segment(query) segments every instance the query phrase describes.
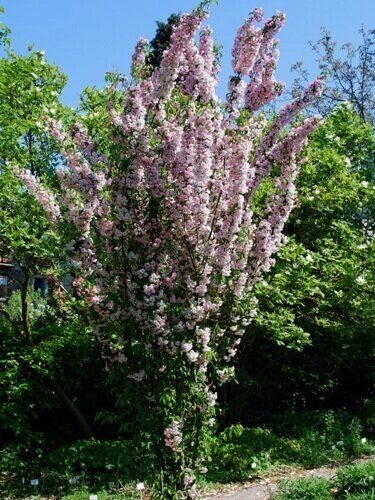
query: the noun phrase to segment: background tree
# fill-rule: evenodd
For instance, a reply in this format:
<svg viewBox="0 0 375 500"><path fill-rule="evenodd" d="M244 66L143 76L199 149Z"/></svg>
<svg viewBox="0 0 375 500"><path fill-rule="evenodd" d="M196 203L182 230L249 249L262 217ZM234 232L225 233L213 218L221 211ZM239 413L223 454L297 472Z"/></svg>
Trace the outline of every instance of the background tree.
<svg viewBox="0 0 375 500"><path fill-rule="evenodd" d="M150 42L150 52L146 60L148 64L150 64L153 69L159 67L161 62L164 51L169 47L172 34L174 26L179 22L180 18L180 14L172 13L168 18L166 22L158 21L156 23L157 27L155 36Z"/></svg>
<svg viewBox="0 0 375 500"><path fill-rule="evenodd" d="M275 268L257 287L259 302L259 312L244 341L238 361L238 385L232 385L233 399L229 399L227 421L241 421L246 424L255 419L266 420L273 414L291 410L315 410L333 408L356 412L361 412L366 401L374 398L374 373L371 367L375 349L373 330L375 305L373 292L375 271L374 266L374 247L375 193L372 173L367 169L374 155L375 139L371 126L364 124L349 106L343 105L337 109L314 134L306 153L307 158L298 180L299 202L286 227L287 243L279 253Z"/></svg>
<svg viewBox="0 0 375 500"><path fill-rule="evenodd" d="M20 291L10 298L9 304L0 304L0 382L2 453L7 457L6 449L11 445L25 455L26 447L31 454L30 461L36 460L37 450L53 443L60 432L68 439L74 435L93 436L90 427L70 395L80 393L79 380L84 385L84 376L77 377L77 367L85 363L89 352L98 349L82 319L80 305L74 298L68 298L61 290L59 280L66 271L61 239L50 227L45 213L36 201L13 174L12 167L16 162L21 168L27 169L49 186L56 185L55 167L61 160L55 143L41 126L46 113L60 112L67 116L58 100L67 78L56 67L47 62L42 51L29 50L27 55L19 56L12 49L8 29L3 27L4 41L0 69L0 256L8 259L22 272L18 274ZM32 293L32 278L36 273L50 279L50 295L44 299ZM43 315L32 318L37 309L43 310ZM45 435L41 435L38 428L45 425Z"/></svg>
<svg viewBox="0 0 375 500"><path fill-rule="evenodd" d="M359 31L362 39L358 46L348 43L344 44L341 48L340 54L337 53L336 43L327 29L323 28L321 38L315 44L311 43L311 47L316 54L318 66L322 74L326 75L326 85L322 95L313 108L319 111L323 116L327 116L339 104L346 101L351 103L355 112L359 115L363 122L375 123L375 30L371 29L366 32L363 28ZM291 68L300 75L294 82L293 94L297 96L309 78L308 72L303 67L303 62L298 62Z"/></svg>

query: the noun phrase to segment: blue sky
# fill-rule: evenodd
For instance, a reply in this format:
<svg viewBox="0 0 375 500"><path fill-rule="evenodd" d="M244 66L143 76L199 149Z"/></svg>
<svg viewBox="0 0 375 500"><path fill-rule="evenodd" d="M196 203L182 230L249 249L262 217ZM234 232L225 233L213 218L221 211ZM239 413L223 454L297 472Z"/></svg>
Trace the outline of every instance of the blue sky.
<svg viewBox="0 0 375 500"><path fill-rule="evenodd" d="M68 75L69 83L63 95L63 101L68 105L74 106L78 104L80 91L87 85L102 86L105 72L115 70L128 74L133 47L140 36L151 39L155 33L155 20L166 20L170 13L190 11L197 4L197 0L42 0L0 0L5 9L4 22L11 28L14 47L19 52L24 52L28 44L33 43L35 48L45 50L47 59L56 64ZM375 0L250 0L219 0L219 5L213 6L209 23L213 29L216 40L223 45L223 57L219 91L221 95L225 95L227 78L230 73L230 51L236 30L250 11L257 6L263 7L267 16L271 16L277 9L286 13L287 21L280 35L280 46L281 54L277 77L289 83L293 80L289 69L292 63L302 60L313 75L317 72L314 55L308 45L309 40L316 41L319 37L321 26L326 26L340 45L348 41L355 43L359 41L358 30L363 25L366 29L375 28Z"/></svg>

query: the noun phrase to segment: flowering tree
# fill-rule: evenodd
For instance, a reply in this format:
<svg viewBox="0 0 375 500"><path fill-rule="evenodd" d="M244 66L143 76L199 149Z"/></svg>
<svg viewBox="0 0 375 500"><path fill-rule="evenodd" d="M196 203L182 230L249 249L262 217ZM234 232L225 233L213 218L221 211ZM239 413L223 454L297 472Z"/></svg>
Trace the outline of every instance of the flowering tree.
<svg viewBox="0 0 375 500"><path fill-rule="evenodd" d="M295 202L295 180L301 159L299 153L318 120L310 117L294 127L289 126L298 113L312 102L323 86L320 78L312 83L301 98L282 108L271 123L257 112L282 92L284 86L273 77L279 51L274 37L284 23L285 16L279 12L259 27L264 14L257 8L238 31L232 53L233 74L226 102L222 103L215 94L218 68L210 28L203 27L196 44L194 36L207 14L203 7L181 17L173 32L169 48L164 52L160 67L152 70L146 65L147 41L143 39L137 44L133 62L133 82L124 89L122 109L113 104L108 109L114 155L97 152L85 126L77 122L69 134L57 121L50 121L50 128L60 147L67 166L58 171L62 193L56 198L26 171L18 170L18 175L39 200L54 227L67 221L72 235L68 248L75 266L75 287L89 304L91 319L109 369L121 374L124 382L122 400L135 407L134 426L157 471L157 490L162 498L194 497L196 493L195 472L205 472L204 453L205 437L213 420L216 397L215 385L228 379L232 372L231 363L254 308L252 289L259 276L273 264L273 255L281 245L283 227ZM257 202L257 195L265 180L274 184L263 204Z"/></svg>

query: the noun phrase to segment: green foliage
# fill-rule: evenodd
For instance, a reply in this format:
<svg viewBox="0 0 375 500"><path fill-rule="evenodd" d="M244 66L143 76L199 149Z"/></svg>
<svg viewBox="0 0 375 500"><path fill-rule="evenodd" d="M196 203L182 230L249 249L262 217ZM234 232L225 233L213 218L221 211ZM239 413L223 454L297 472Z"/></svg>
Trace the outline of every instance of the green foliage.
<svg viewBox="0 0 375 500"><path fill-rule="evenodd" d="M16 496L22 498L37 493L41 495L50 497L52 495L65 498L88 498L88 492L99 492L99 498L136 498L134 483L138 479L134 469L137 459L132 442L121 441L78 441L73 445L66 445L50 453L41 453L37 459L32 461L20 459L20 451L5 450L2 454L0 464L5 475L0 486L0 493L5 496ZM40 481L36 488L30 484L30 480L35 478Z"/></svg>
<svg viewBox="0 0 375 500"><path fill-rule="evenodd" d="M9 46L0 60L0 190L2 194L0 201L0 255L28 267L34 272L41 271L45 263L50 263L54 255L59 252L60 241L48 226L44 213L36 200L32 197L12 174L12 167L16 165L29 170L38 177L43 178L50 186L55 184L55 167L60 161L54 142L48 137L43 124L46 113L59 113L62 108L58 100L67 79L56 66L47 63L43 52L30 49L26 56L16 55Z"/></svg>
<svg viewBox="0 0 375 500"><path fill-rule="evenodd" d="M150 42L150 46L151 50L148 58L147 63L153 68L159 67L164 51L169 47L170 41L171 36L173 31L173 27L177 24L180 18L180 14L173 13L169 16L166 22L158 21L156 22L157 26L156 33L154 37Z"/></svg>
<svg viewBox="0 0 375 500"><path fill-rule="evenodd" d="M10 39L9 37L10 33L10 29L0 21L0 48L3 47L7 48L10 44ZM0 8L0 14L4 14L4 9L1 5Z"/></svg>
<svg viewBox="0 0 375 500"><path fill-rule="evenodd" d="M0 484L0 492L2 496L16 496L22 498L36 493L49 496L54 495L66 498L80 498L89 492L99 492L99 498L136 498L135 482L143 481L144 476L140 477L139 468L139 455L137 447L134 442L122 440L102 441L90 440L88 441L77 441L73 444L62 446L54 450L39 449L38 455L34 455L33 460L26 456L24 450L22 459L22 450L14 448L3 450L0 461L0 467L4 474L3 480ZM30 481L35 477L40 481L37 488L31 486Z"/></svg>
<svg viewBox="0 0 375 500"><path fill-rule="evenodd" d="M375 461L366 463L347 466L339 469L334 480L335 490L335 497L348 499L349 498L357 498L357 495L368 495L367 498L375 498Z"/></svg>
<svg viewBox="0 0 375 500"><path fill-rule="evenodd" d="M357 493L351 494L347 494L345 498L347 500L374 500L375 496L375 493L373 492L369 493L367 492L363 492L365 493L361 493L355 494Z"/></svg>
<svg viewBox="0 0 375 500"><path fill-rule="evenodd" d="M16 471L18 462L38 468L42 452L75 435L74 421L65 408L74 406L74 398L85 393L83 406L91 412L94 396L79 386L96 387L91 381L96 371L96 381L101 380L102 368L97 344L85 322L83 306L73 297L62 297L60 292L52 292L46 300L28 290L22 306L19 292L13 295L6 306L1 303L0 318L0 420L1 452L3 457L10 457L3 470L9 470L11 458ZM30 49L26 57L14 54L9 43L0 59L0 192L0 256L10 259L22 269L23 277L38 273L55 280L66 273L60 239L50 228L41 207L13 175L12 167L16 165L29 170L53 189L56 181L55 168L61 161L54 142L45 131L43 123L46 114L70 115L57 101L67 79L56 66L51 65L45 60L43 52ZM18 470L28 470L26 465Z"/></svg>
<svg viewBox="0 0 375 500"><path fill-rule="evenodd" d="M29 317L31 325L37 324L36 322L41 320L47 315L53 314L51 308L45 297L41 296L41 294L37 291L30 289L29 292ZM12 317L15 321L20 322L22 321L21 312L21 292L18 290L13 293L10 297L6 305L3 309Z"/></svg>
<svg viewBox="0 0 375 500"><path fill-rule="evenodd" d="M375 148L375 137L371 127L364 125L348 106L342 106L333 113L315 133L306 152L307 161L302 168L298 183L299 200L286 229L286 244L278 255L275 267L255 289L259 301L258 312L244 340L236 371L239 384L227 388L226 398L228 409L226 424L240 420L259 418L256 408L264 408L268 413L289 408L335 408L360 409L366 400L373 398L374 376L372 361L375 351L375 340L372 326L375 321L374 279L375 273L375 243L373 237L375 214L375 197L373 159Z"/></svg>
<svg viewBox="0 0 375 500"><path fill-rule="evenodd" d="M315 477L295 479L281 481L277 493L272 497L276 500L308 500L333 499L358 500L369 500L375 498L375 462L366 462L339 468L334 478L330 481L322 478Z"/></svg>
<svg viewBox="0 0 375 500"><path fill-rule="evenodd" d="M375 452L375 444L362 437L360 424L357 419L331 412L278 415L271 428L245 428L239 424L230 427L224 430L212 443L208 479L218 482L240 481L282 465L299 465L310 468L326 463L335 462L356 455Z"/></svg>
<svg viewBox="0 0 375 500"><path fill-rule="evenodd" d="M66 78L56 66L50 64L45 60L43 52L30 49L26 56L21 56L8 49L4 57L0 58L0 127L2 139L0 147L0 168L12 161L23 167L28 168L37 175L45 175L52 172L58 158L53 142L48 137L43 128L43 116L48 112L56 113L61 106L58 102L58 98L66 82Z"/></svg>
<svg viewBox="0 0 375 500"><path fill-rule="evenodd" d="M130 500L134 499L139 500L139 492L135 490L135 488L131 486L126 486L122 488L121 487L121 491L116 491L112 493L104 490L96 491L100 500ZM64 496L64 500L86 500L93 491L88 488L83 488L85 489L80 489Z"/></svg>
<svg viewBox="0 0 375 500"><path fill-rule="evenodd" d="M80 435L76 428L76 423L55 390L54 383L60 384L75 400L79 400L80 408L94 419L96 402L104 392L103 384L104 372L100 359L98 345L84 321L79 302L72 298L59 305L57 314L54 294L46 299L29 290L30 314L33 336L33 346L15 328L5 315L0 315L0 350L2 354L0 361L0 453L3 461L1 470L18 472L27 470L28 466L35 468L39 467L41 457L49 450L67 440ZM20 307L19 292L15 292L4 310L16 324L20 316ZM21 468L17 465L19 461L24 464Z"/></svg>
<svg viewBox="0 0 375 500"><path fill-rule="evenodd" d="M328 500L332 498L329 489L330 484L328 480L321 478L299 478L301 479L287 480L280 483L278 493L272 497L276 500Z"/></svg>

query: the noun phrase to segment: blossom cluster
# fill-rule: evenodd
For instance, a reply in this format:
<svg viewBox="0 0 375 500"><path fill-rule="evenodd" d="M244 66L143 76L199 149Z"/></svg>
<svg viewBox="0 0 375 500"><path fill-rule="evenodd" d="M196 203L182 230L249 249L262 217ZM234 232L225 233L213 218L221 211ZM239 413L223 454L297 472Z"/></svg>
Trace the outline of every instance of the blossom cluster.
<svg viewBox="0 0 375 500"><path fill-rule="evenodd" d="M30 193L35 197L42 206L45 212L48 219L52 225L55 225L58 220L60 216L60 209L53 194L45 188L43 186L29 170L20 169L19 167L15 167L13 171L14 173L21 181L27 188Z"/></svg>
<svg viewBox="0 0 375 500"><path fill-rule="evenodd" d="M174 451L176 452L180 450L180 446L182 439L182 434L180 428L180 422L176 421L173 421L170 426L165 429L164 432L165 444Z"/></svg>

